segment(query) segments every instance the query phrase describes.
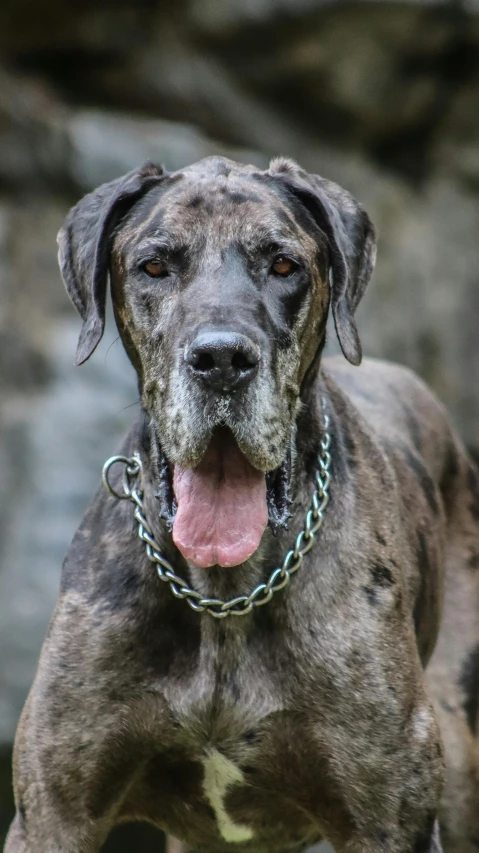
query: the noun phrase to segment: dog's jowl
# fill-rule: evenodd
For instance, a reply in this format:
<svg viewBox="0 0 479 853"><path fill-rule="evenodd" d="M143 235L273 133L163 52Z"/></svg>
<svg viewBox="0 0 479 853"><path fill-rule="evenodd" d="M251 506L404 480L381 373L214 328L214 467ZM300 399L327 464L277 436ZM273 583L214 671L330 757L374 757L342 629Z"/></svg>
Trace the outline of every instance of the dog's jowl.
<svg viewBox="0 0 479 853"><path fill-rule="evenodd" d="M212 157L172 175L150 164L96 190L73 207L59 236L61 274L83 321L76 363L89 359L103 333L108 280L120 337L138 376L143 411L105 477L112 491L100 489L75 536L63 568L60 595L16 738L14 770L17 813L6 844L6 853L97 853L112 827L125 820L150 820L193 853L299 853L324 838L340 853L426 853L445 849L468 853L479 845L478 783L475 742L479 676L478 476L435 398L408 369L362 358L354 313L373 271L375 234L367 214L345 190L280 158L265 171ZM321 360L329 311L345 357Z"/></svg>

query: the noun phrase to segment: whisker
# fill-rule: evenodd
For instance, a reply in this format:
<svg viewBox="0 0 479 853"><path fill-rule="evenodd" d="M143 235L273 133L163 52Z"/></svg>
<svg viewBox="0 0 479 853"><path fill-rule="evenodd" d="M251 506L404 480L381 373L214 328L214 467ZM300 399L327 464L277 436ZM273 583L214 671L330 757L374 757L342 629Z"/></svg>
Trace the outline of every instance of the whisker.
<svg viewBox="0 0 479 853"><path fill-rule="evenodd" d="M105 360L104 358L105 364L106 366L106 363L107 357L110 351L114 344L118 342L120 340L120 336L118 335L111 343L108 348L105 354Z"/></svg>
<svg viewBox="0 0 479 853"><path fill-rule="evenodd" d="M139 399L128 405L119 410L120 411L124 411L141 403L141 399L139 397Z"/></svg>

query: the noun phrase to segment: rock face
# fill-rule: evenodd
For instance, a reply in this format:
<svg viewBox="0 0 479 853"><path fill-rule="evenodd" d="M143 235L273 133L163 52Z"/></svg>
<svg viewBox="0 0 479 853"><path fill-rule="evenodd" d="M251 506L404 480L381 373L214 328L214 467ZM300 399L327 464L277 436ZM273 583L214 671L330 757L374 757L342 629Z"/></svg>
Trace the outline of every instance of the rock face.
<svg viewBox="0 0 479 853"><path fill-rule="evenodd" d="M146 0L105 3L40 0L33 15L26 0L3 0L0 12L0 202L0 786L19 713L29 687L57 591L60 566L68 542L99 479L101 464L115 449L134 416L137 394L134 377L118 342L111 317L105 339L92 361L79 370L72 367L79 323L65 295L57 269L55 236L68 207L83 193L150 158L174 169L214 152L266 166L269 157L281 152L347 187L363 202L378 227L379 243L378 269L358 314L365 353L404 362L421 373L442 398L471 450L479 455L479 108L479 6L472 0L462 3L384 1L328 4L318 0L186 0L174 3ZM147 836L136 840L109 842L149 850Z"/></svg>

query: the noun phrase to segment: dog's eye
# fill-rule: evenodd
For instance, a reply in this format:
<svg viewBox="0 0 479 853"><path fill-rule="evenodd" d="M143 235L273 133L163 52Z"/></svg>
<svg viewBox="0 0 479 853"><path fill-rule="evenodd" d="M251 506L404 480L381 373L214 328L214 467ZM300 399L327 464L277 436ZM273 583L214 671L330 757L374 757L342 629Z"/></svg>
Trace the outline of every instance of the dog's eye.
<svg viewBox="0 0 479 853"><path fill-rule="evenodd" d="M282 277L286 277L292 274L297 268L297 263L291 259L285 256L279 255L274 261L272 265L271 270L273 274Z"/></svg>
<svg viewBox="0 0 479 853"><path fill-rule="evenodd" d="M157 278L162 277L167 275L167 269L165 264L161 260L157 259L153 259L148 261L142 265L142 269L151 277Z"/></svg>

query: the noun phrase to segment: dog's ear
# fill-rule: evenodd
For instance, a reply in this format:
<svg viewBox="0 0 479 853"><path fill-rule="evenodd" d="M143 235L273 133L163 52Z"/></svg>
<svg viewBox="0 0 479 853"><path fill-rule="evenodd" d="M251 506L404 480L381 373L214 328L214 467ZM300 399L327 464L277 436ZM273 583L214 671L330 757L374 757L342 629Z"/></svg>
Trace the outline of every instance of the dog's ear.
<svg viewBox="0 0 479 853"><path fill-rule="evenodd" d="M106 290L109 272L110 250L114 229L133 204L165 175L161 167L147 163L142 167L120 178L105 184L86 196L71 209L57 238L59 249L58 257L63 280L70 297L83 321L78 344L75 363L79 365L88 359L97 346L103 334L105 319Z"/></svg>
<svg viewBox="0 0 479 853"><path fill-rule="evenodd" d="M330 279L332 311L337 334L343 354L354 365L360 364L362 356L361 345L354 317L354 313L373 272L376 256L376 245L374 228L366 212L349 193L334 183L304 171L294 161L284 158L277 158L270 163L269 173L277 180L281 180L292 194L303 203L317 225L327 238L330 255Z"/></svg>

